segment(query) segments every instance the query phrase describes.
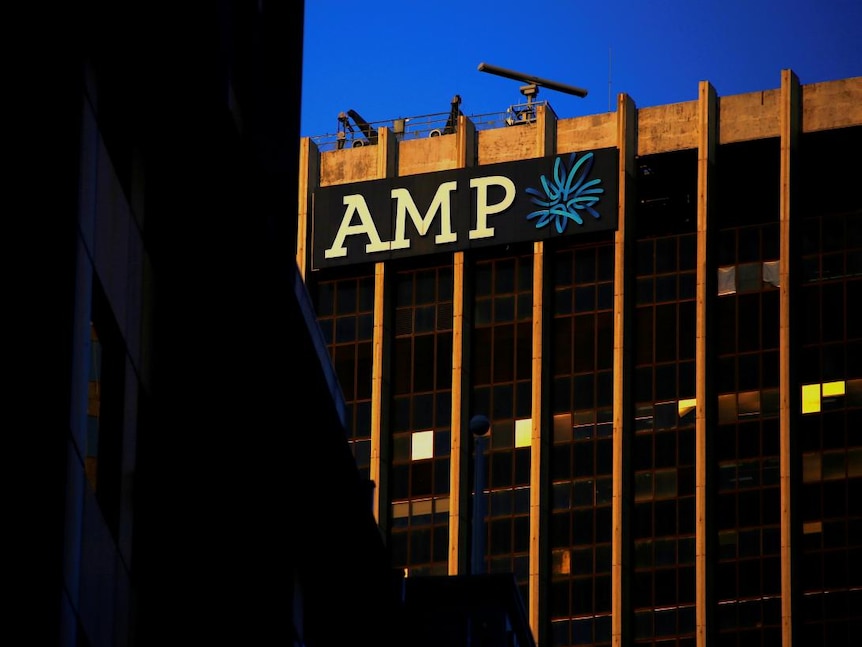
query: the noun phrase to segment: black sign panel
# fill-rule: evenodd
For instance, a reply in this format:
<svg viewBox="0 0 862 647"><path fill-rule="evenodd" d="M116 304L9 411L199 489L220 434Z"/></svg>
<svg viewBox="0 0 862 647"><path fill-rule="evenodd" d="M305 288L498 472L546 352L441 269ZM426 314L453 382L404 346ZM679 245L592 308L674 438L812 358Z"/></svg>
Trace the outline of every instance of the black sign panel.
<svg viewBox="0 0 862 647"><path fill-rule="evenodd" d="M618 152L615 147L590 151L548 157L320 188L315 192L312 222L312 269L378 261L442 252L450 252L517 242L539 240L616 228L618 215Z"/></svg>

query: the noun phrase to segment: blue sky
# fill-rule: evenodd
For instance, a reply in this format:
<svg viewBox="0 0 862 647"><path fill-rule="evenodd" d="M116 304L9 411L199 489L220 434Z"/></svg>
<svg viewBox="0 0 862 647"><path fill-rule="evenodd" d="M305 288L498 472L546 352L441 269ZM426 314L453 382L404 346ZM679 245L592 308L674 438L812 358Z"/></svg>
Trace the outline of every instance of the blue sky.
<svg viewBox="0 0 862 647"><path fill-rule="evenodd" d="M369 122L449 112L452 98L460 94L462 114L479 115L505 111L508 106L524 102L519 82L476 70L482 62L589 90L584 99L541 87L537 99L547 101L560 119L614 110L618 92L628 93L638 108L697 99L698 82L708 80L722 96L780 87L781 69L792 69L803 84L862 76L862 0L643 0L637 3L629 0L487 0L412 1L374 0L350 3L333 0L306 0L300 135L304 137L337 133L339 113L352 109Z"/></svg>

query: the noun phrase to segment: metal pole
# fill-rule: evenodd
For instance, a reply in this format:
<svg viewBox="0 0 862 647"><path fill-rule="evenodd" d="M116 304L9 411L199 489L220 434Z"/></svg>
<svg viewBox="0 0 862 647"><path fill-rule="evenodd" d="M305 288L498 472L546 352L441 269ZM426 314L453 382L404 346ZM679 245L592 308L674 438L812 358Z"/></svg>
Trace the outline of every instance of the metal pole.
<svg viewBox="0 0 862 647"><path fill-rule="evenodd" d="M471 574L478 574L487 572L484 561L484 552L487 532L485 532L486 498L485 490L486 484L487 461L485 451L488 442L490 429L490 421L484 416L477 415L470 420L470 427L474 440L474 497L472 531Z"/></svg>

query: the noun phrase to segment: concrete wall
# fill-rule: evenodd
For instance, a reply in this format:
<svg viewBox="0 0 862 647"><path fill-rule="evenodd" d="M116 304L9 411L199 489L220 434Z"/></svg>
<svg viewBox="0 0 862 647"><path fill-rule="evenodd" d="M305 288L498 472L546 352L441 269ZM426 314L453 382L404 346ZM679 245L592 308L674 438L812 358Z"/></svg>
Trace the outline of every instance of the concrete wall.
<svg viewBox="0 0 862 647"><path fill-rule="evenodd" d="M557 153L618 146L617 118L614 112L560 119L543 104L537 107L538 118L531 123L480 130L475 132L475 160L478 165L525 159L550 153L548 137ZM718 142L724 144L779 136L780 89L767 89L762 91L719 97ZM637 155L644 155L696 148L698 133L698 101L684 102L637 109L636 128ZM802 86L802 133L862 124L862 76ZM463 125L455 134L396 142L397 175L410 175L457 168L463 164ZM306 175L309 188L378 179L380 175L378 155L383 154L378 145L319 152L319 181Z"/></svg>

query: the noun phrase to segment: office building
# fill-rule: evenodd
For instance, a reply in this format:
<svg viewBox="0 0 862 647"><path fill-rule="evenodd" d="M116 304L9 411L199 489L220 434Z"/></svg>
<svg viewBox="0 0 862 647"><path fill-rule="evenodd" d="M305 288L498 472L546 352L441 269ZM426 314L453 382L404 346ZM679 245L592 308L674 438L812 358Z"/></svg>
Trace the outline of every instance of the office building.
<svg viewBox="0 0 862 647"><path fill-rule="evenodd" d="M9 451L9 555L24 577L11 581L6 644L109 647L186 644L280 645L385 644L399 603L386 551L344 434L344 403L293 254L298 169L297 156L302 60L303 3L227 1L192 7L174 3L91 1L65 4L23 23L40 28L25 42L35 64L13 88L13 106L31 114L10 120L24 145L9 157L26 182L11 182L9 249L15 260L7 298L21 316L10 348L24 356L12 371L15 429ZM333 538L350 537L333 552Z"/></svg>
<svg viewBox="0 0 862 647"><path fill-rule="evenodd" d="M592 645L767 646L850 645L862 630L862 319L862 200L858 187L862 172L862 77L805 84L789 69L776 74L776 88L721 97L707 80L697 85L692 101L638 108L636 98L621 94L610 112L566 118L533 94L498 118L462 115L458 96L449 114L371 123L348 113L337 137L301 138L296 255L345 398L350 442L360 473L371 483L373 512L395 567L412 576L513 572L539 646ZM488 419L488 436L471 433L471 422Z"/></svg>

